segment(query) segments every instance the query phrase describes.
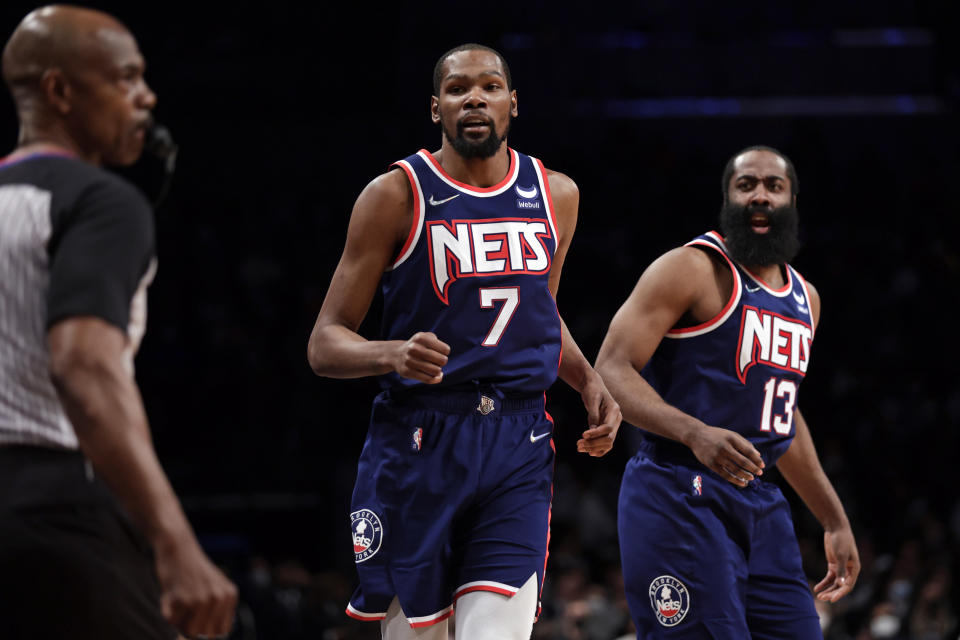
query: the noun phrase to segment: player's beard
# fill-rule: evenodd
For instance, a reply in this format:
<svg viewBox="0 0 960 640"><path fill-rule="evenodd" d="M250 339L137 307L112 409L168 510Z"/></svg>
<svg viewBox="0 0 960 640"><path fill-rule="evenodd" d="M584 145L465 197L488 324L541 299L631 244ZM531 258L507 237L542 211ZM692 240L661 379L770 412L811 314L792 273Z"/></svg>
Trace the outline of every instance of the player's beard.
<svg viewBox="0 0 960 640"><path fill-rule="evenodd" d="M797 208L789 205L777 208L757 206L727 204L721 209L720 224L725 243L731 254L741 264L749 266L761 266L788 263L795 257L799 250L799 217ZM767 214L769 221L769 232L762 234L755 232L750 223L751 215L756 212Z"/></svg>
<svg viewBox="0 0 960 640"><path fill-rule="evenodd" d="M465 158L472 158L485 159L494 156L500 148L501 144L506 140L510 125L509 119L502 134L498 136L494 122L490 121L490 132L487 137L481 140L471 140L465 137L463 122L456 123L456 135L451 135L445 124L440 125L444 135L458 154Z"/></svg>

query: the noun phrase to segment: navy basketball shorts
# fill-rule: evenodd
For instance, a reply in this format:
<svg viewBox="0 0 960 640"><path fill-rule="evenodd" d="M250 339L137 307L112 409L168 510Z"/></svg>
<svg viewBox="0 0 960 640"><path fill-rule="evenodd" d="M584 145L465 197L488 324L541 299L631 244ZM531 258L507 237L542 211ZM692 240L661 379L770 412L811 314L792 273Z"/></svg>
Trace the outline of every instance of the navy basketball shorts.
<svg viewBox="0 0 960 640"><path fill-rule="evenodd" d="M546 562L554 460L553 423L545 411L543 394L504 398L482 387L480 391L419 393L402 397L385 391L375 400L352 499L350 527L360 584L350 601L346 614L362 620L383 620L394 595L412 627L430 626L450 616L457 598L472 591L488 591L512 597L535 573L541 588Z"/></svg>
<svg viewBox="0 0 960 640"><path fill-rule="evenodd" d="M746 638L796 640L823 639L812 594L804 574L789 507L778 487L755 479L743 490L727 482L692 459L688 462L655 460L642 451L629 461L622 481L618 511L618 530L626 594L639 639L666 638L742 640Z"/></svg>

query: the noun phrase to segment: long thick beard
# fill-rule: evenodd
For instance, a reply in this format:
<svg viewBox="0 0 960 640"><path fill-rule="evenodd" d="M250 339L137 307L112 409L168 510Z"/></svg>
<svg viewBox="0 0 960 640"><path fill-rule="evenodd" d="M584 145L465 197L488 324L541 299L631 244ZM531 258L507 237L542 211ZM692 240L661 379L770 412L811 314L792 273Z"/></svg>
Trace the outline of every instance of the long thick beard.
<svg viewBox="0 0 960 640"><path fill-rule="evenodd" d="M800 248L799 233L799 214L795 207L788 205L778 208L743 206L728 204L722 208L720 215L720 225L726 245L733 257L742 264L750 266L761 266L787 263L793 260ZM764 234L755 233L750 223L751 215L756 212L766 213L770 222L770 230Z"/></svg>
<svg viewBox="0 0 960 640"><path fill-rule="evenodd" d="M478 141L470 140L465 137L463 124L458 122L456 126L456 135L451 135L446 126L442 126L443 134L458 154L465 158L477 158L482 159L489 158L495 155L507 137L509 130L509 120L502 135L498 135L495 126L491 126L490 134L485 138Z"/></svg>

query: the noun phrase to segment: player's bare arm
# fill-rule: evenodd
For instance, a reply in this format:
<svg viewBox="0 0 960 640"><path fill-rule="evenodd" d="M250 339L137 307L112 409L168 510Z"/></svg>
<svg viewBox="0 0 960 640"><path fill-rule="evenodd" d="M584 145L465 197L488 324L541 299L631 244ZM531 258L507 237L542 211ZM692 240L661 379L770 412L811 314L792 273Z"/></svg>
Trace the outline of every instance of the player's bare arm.
<svg viewBox="0 0 960 640"><path fill-rule="evenodd" d="M336 378L350 378L377 375L395 371L402 376L426 383L436 383L442 380L442 367L446 364L449 347L430 332L417 333L407 340L371 341L360 336L357 331L368 310L382 275L392 262L409 234L413 218L412 194L407 179L401 170L393 170L376 178L362 191L355 204L348 229L346 244L308 343L308 361L316 374Z"/></svg>
<svg viewBox="0 0 960 640"><path fill-rule="evenodd" d="M850 592L855 585L860 569L860 562L853 532L840 500L820 463L809 428L798 408L795 413L795 435L791 446L778 462L780 472L801 498L824 528L824 542L828 568L826 576L813 589L820 600L835 602ZM820 300L818 292L812 284L807 282L810 300L810 306L815 325L819 323L820 309Z"/></svg>
<svg viewBox="0 0 960 640"><path fill-rule="evenodd" d="M156 567L162 590L162 605L165 617L187 635L222 636L230 630L237 594L236 589L202 552L154 452L147 419L134 379L125 364L126 336L121 330L96 317L71 317L55 324L48 332L52 377L59 396L74 428L82 451L150 541L156 555Z"/></svg>
<svg viewBox="0 0 960 640"><path fill-rule="evenodd" d="M706 252L690 247L681 247L664 254L649 266L624 304L614 317L601 347L597 362L597 370L620 405L627 421L648 431L685 444L703 464L734 485L744 486L763 472L763 462L759 453L749 441L733 431L708 425L666 403L640 374L666 333L683 321L704 322L718 314L729 296L730 284L724 281L724 270Z"/></svg>
<svg viewBox="0 0 960 640"><path fill-rule="evenodd" d="M610 394L603 381L582 353L561 317L562 346L563 354L558 376L580 393L588 414L588 428L577 443L578 451L598 458L611 450L622 418L619 406ZM563 262L574 233L578 216L579 192L573 180L561 173L547 170L547 174L550 186L558 233L557 248L551 268L549 284L552 295L556 299Z"/></svg>
<svg viewBox="0 0 960 640"><path fill-rule="evenodd" d="M860 561L851 527L840 500L820 464L809 429L798 409L795 413L795 435L791 446L778 462L778 467L783 476L794 489L824 528L824 543L828 566L827 575L813 588L820 600L835 602L850 592L855 584L860 570Z"/></svg>

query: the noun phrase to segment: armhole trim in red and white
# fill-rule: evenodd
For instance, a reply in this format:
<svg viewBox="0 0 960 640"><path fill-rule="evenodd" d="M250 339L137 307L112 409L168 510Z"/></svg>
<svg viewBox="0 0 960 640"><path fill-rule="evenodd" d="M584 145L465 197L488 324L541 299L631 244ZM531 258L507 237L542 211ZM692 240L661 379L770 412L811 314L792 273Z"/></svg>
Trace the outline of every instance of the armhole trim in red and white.
<svg viewBox="0 0 960 640"><path fill-rule="evenodd" d="M793 272L804 293L807 303L806 305L810 322L811 332L811 338L816 335L816 320L813 314L812 301L807 283L806 281L800 273L795 271L793 268L788 266L788 271Z"/></svg>
<svg viewBox="0 0 960 640"><path fill-rule="evenodd" d="M387 270L393 270L408 259L416 247L423 230L425 205L423 194L416 173L406 160L400 160L393 165L401 168L406 174L412 190L414 205L414 212L413 221L410 231L397 259Z"/></svg>
<svg viewBox="0 0 960 640"><path fill-rule="evenodd" d="M549 184L549 177L544 166L539 159L531 157L534 169L537 175L547 212L547 219L553 235L554 243L554 254L559 246L559 238L557 230L557 225L552 195Z"/></svg>
<svg viewBox="0 0 960 640"><path fill-rule="evenodd" d="M708 333L724 323L736 309L742 295L742 281L738 270L726 253L724 249L708 241L696 239L690 242L684 246L699 246L708 247L721 255L727 263L733 275L733 283L731 295L723 309L713 318L701 324L680 329L670 329L664 337L677 339L694 337ZM722 244L722 239L714 232L710 232L709 235Z"/></svg>

